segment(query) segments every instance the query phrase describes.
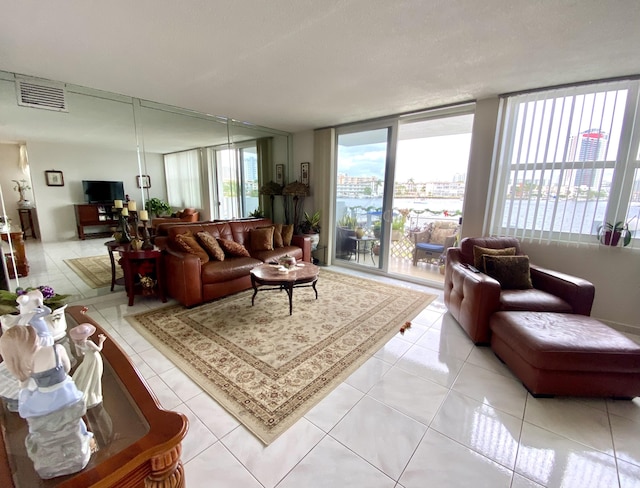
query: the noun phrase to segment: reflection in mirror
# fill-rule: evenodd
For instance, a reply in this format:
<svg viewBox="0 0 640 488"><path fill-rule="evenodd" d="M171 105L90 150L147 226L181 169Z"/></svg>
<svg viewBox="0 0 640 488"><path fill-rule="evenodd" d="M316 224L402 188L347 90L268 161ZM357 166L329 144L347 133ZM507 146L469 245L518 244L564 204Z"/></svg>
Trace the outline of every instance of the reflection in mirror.
<svg viewBox="0 0 640 488"><path fill-rule="evenodd" d="M6 203L2 210L14 223L19 222L17 206L18 193L13 194L11 181L26 178L30 187L26 195L33 203L34 225L38 238L44 241L78 239L80 229L77 223L77 206L86 203L82 180L122 181L125 194L137 201L139 210L149 198L156 197L169 203L173 212L194 205L204 219L245 217L258 208L267 211L268 201L259 201L258 190L261 184L274 180L274 164L289 166L291 136L286 133L249 124L83 87L44 80L33 81L60 89L66 110L50 110L21 106L16 103L18 91L16 80L21 76L0 71L0 169L0 179ZM29 155L29 172L23 173L14 159L20 144L25 144ZM192 171L187 176L173 173L171 160L195 159L190 164ZM110 234L110 225L83 226L87 236ZM52 186L46 179L45 171L57 171L61 184ZM104 209L107 214L111 207L107 204Z"/></svg>

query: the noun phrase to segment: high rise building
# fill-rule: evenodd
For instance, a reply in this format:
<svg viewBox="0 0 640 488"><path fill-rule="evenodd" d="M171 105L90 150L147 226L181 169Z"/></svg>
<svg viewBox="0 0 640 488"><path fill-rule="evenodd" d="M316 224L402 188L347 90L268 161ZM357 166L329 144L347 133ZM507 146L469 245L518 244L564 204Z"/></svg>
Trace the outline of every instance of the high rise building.
<svg viewBox="0 0 640 488"><path fill-rule="evenodd" d="M608 139L608 134L600 129L590 129L570 138L570 145L568 161L593 161L602 160L604 157ZM587 165L583 167L579 168L574 171L573 186L586 186L591 188L594 184L597 170Z"/></svg>

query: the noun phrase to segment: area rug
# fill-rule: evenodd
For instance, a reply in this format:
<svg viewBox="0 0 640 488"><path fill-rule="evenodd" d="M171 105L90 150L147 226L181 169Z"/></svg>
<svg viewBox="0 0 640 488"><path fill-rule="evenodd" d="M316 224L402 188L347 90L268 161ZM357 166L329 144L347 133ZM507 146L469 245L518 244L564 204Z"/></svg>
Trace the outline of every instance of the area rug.
<svg viewBox="0 0 640 488"><path fill-rule="evenodd" d="M317 284L318 300L310 288L295 288L293 296L293 315L289 315L287 292L275 290L258 291L253 308L250 303L253 291L247 291L190 309L176 305L125 317L139 332L263 442L268 445L349 376L436 297L407 288L389 285L322 269Z"/></svg>
<svg viewBox="0 0 640 488"><path fill-rule="evenodd" d="M67 265L91 288L99 288L111 285L111 266L108 254L103 255L64 260ZM116 266L116 278L120 278L124 275L120 266Z"/></svg>

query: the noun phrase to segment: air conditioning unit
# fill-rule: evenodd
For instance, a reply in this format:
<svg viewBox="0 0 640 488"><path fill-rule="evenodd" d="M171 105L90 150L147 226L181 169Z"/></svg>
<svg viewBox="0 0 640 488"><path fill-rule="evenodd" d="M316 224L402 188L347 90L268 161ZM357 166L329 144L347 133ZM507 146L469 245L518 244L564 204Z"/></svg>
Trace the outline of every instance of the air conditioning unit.
<svg viewBox="0 0 640 488"><path fill-rule="evenodd" d="M16 79L16 89L18 106L29 107L64 112L68 112L66 104L66 90L64 84L60 83L29 79Z"/></svg>

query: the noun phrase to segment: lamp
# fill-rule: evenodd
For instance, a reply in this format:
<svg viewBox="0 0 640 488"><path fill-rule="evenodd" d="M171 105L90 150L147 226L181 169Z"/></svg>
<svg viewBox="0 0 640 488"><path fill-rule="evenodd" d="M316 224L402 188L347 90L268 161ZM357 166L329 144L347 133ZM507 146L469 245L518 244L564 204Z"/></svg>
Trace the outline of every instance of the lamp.
<svg viewBox="0 0 640 488"><path fill-rule="evenodd" d="M298 231L298 217L303 206L304 201L304 197L309 196L309 186L297 181L288 184L283 188L282 193L284 195L293 197L294 218L292 223L294 224L294 228Z"/></svg>

